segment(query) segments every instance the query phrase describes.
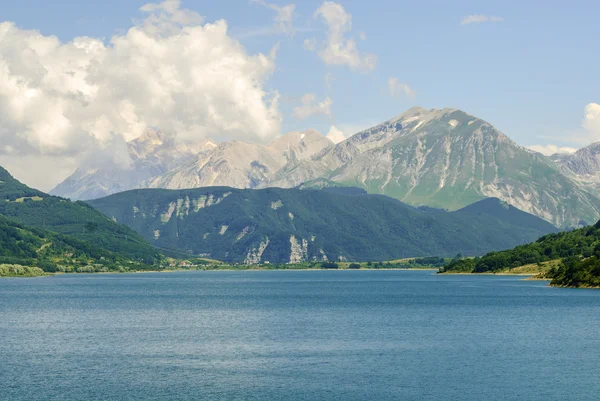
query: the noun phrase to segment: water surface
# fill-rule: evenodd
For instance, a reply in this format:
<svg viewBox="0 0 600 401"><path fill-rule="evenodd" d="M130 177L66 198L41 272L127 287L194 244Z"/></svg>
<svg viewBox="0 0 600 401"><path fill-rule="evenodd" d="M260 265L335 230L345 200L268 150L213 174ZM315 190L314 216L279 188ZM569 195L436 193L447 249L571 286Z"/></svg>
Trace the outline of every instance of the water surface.
<svg viewBox="0 0 600 401"><path fill-rule="evenodd" d="M522 281L520 277L478 276L437 276L428 271L251 271L247 272L189 272L119 275L67 275L28 279L0 279L0 398L11 400L363 400L598 400L600 389L600 291L547 288L544 282Z"/></svg>

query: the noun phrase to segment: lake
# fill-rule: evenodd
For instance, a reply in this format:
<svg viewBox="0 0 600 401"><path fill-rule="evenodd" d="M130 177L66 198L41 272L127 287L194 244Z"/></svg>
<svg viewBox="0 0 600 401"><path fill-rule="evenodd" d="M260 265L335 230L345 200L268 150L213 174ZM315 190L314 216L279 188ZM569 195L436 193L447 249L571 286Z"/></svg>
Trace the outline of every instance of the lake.
<svg viewBox="0 0 600 401"><path fill-rule="evenodd" d="M439 276L430 271L215 271L166 273L74 275L21 279L0 279L0 399L13 400L474 400L598 400L600 392L600 291L548 288L545 283L506 276Z"/></svg>

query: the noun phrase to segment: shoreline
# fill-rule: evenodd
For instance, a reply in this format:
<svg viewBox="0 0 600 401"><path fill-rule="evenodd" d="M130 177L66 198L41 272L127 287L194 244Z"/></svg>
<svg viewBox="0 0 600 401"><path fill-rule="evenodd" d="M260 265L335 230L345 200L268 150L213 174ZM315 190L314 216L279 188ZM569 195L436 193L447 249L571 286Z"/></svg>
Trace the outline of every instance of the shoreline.
<svg viewBox="0 0 600 401"><path fill-rule="evenodd" d="M438 273L441 275L463 275L486 276L519 276L528 277L526 276L534 277L540 273L512 273L508 272L496 273L478 273L456 272L445 272L443 273ZM545 279L538 279L541 280L547 280Z"/></svg>
<svg viewBox="0 0 600 401"><path fill-rule="evenodd" d="M112 272L61 272L47 273L42 275L30 276L21 276L17 275L11 276L0 276L0 279L9 278L30 278L49 277L67 275L82 275L86 274L91 275L105 275L109 274L116 275L126 274L163 273L186 272L196 271L201 272L210 272L225 271L229 272L244 271L252 271L256 272L263 271L345 271L429 271L437 271L440 269L434 268L372 268L350 269L338 269L316 268L292 268L288 269L284 268L216 268L212 269L176 269L154 270L143 270L120 272L116 271Z"/></svg>

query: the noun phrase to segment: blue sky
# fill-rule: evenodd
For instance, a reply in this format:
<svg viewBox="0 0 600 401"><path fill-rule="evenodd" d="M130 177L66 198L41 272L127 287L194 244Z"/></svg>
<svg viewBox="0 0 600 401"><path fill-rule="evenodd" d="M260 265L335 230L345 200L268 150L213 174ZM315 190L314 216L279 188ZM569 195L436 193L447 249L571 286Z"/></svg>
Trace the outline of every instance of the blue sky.
<svg viewBox="0 0 600 401"><path fill-rule="evenodd" d="M278 44L273 71L264 84L265 91L278 93L282 132L314 128L325 134L333 125L348 135L359 129L379 123L416 105L428 108L459 108L488 121L522 145L547 144L580 147L595 139L600 139L600 133L592 135L582 127L586 105L600 102L600 82L598 78L600 25L597 20L600 10L600 3L593 1L434 1L340 0L336 2L352 20L351 30L343 34L344 40L354 39L360 57L376 56L374 68L358 68L326 62L318 51L328 43L328 24L315 11L325 4L321 1L271 0L262 4L246 0L181 0L181 8L192 10L205 17L205 24L225 19L228 26L228 35L239 41L248 54L268 53ZM143 20L145 14L140 11L146 0L107 0L100 2L54 0L50 8L46 0L6 0L0 7L0 21L13 21L22 30L39 30L43 36L55 35L65 44L80 35L103 39L107 43L112 36L125 34L135 21ZM316 107L328 98L332 104L325 114L311 113L305 118L297 118L294 111L305 94L313 94ZM282 32L274 26L276 13L269 5L281 7L294 3L293 34ZM401 88L391 97L388 81L392 76L415 92L410 96ZM489 21L461 24L463 18L474 15L487 17ZM314 41L316 50L311 52L305 48L305 40Z"/></svg>

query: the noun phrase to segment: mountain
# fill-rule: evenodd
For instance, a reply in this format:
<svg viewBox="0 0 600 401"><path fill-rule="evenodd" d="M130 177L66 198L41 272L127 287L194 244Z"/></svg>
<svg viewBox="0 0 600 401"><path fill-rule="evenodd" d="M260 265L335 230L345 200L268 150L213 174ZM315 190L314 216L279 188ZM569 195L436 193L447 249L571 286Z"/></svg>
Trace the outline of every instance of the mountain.
<svg viewBox="0 0 600 401"><path fill-rule="evenodd" d="M453 256L457 254L478 255L493 250L503 249L532 240L543 234L556 231L551 224L493 200L455 212L426 213L386 196L365 194L360 190L348 191L347 187L328 190L271 188L259 190L212 187L185 190L143 189L125 192L88 202L93 206L115 220L134 229L149 241L160 248L231 262L256 263L268 261L274 263L290 263L311 260L383 260L420 256Z"/></svg>
<svg viewBox="0 0 600 401"><path fill-rule="evenodd" d="M397 117L353 136L311 159L280 170L273 179L267 181L262 186L294 187L306 181L323 178L347 185L364 188L370 193L384 194L416 206L424 205L455 210L487 197L496 197L518 208L562 227L580 225L583 221L595 221L600 215L600 199L579 184L577 180L565 173L549 158L519 146L487 122L456 109L430 110L415 107Z"/></svg>
<svg viewBox="0 0 600 401"><path fill-rule="evenodd" d="M207 143L181 149L173 141L154 131L128 145L131 162L128 167L81 168L52 192L77 199L89 199L133 188L157 188L180 189L210 186L229 186L237 188L294 188L305 183L321 184L327 182L364 189L370 193L387 195L411 205L456 210L483 199L494 197L560 227L578 227L600 218L600 194L594 171L598 171L598 145L589 147L573 155L554 160L520 146L487 122L457 109L427 109L415 107L396 117L359 133L335 145L316 131L294 132L283 136L266 146L235 141L217 144Z"/></svg>
<svg viewBox="0 0 600 401"><path fill-rule="evenodd" d="M72 199L84 200L97 198L131 189L151 187L175 189L224 185L242 188L252 188L265 181L285 165L293 165L310 157L334 145L331 141L316 131L292 132L275 140L267 146L236 141L218 143L203 141L192 144L184 144L176 141L173 136L150 128L143 136L126 144L126 154L123 163L107 162L104 156L92 159L80 167L69 177L52 190L51 194Z"/></svg>
<svg viewBox="0 0 600 401"><path fill-rule="evenodd" d="M310 160L314 155L332 147L333 143L327 138L312 129L304 132L292 132L277 139L267 146L236 141L220 143L216 148L206 152L202 152L197 158L156 177L141 183L140 188L160 188L177 189L194 188L208 186L229 186L237 188L254 188L270 179L276 173L285 166L293 166L300 162Z"/></svg>
<svg viewBox="0 0 600 401"><path fill-rule="evenodd" d="M87 242L89 246L99 248L115 253L124 258L145 263L152 264L161 257L160 253L133 230L108 218L84 202L72 202L66 199L49 195L35 189L30 188L12 177L6 170L0 167L0 214L26 226L60 234L76 237L80 241Z"/></svg>
<svg viewBox="0 0 600 401"><path fill-rule="evenodd" d="M584 183L590 184L597 188L600 187L600 142L595 142L583 148L572 154L557 154L550 157L566 172L572 174Z"/></svg>
<svg viewBox="0 0 600 401"><path fill-rule="evenodd" d="M122 158L129 159L122 163L107 162L102 154L98 160L94 158L78 168L71 176L51 190L50 194L76 200L96 198L135 188L144 181L165 173L187 161L191 160L204 151L215 148L216 144L209 141L204 141L191 145L176 142L173 136L154 129L149 129L140 137L126 144L126 154Z"/></svg>
<svg viewBox="0 0 600 401"><path fill-rule="evenodd" d="M593 226L568 231L546 235L531 243L518 246L514 248L500 252L491 252L480 258L460 258L455 259L442 268L442 272L450 273L457 272L482 273L495 272L509 272L514 269L535 265L546 272L542 273L542 277L551 279L551 285L575 287L600 287L600 221Z"/></svg>

